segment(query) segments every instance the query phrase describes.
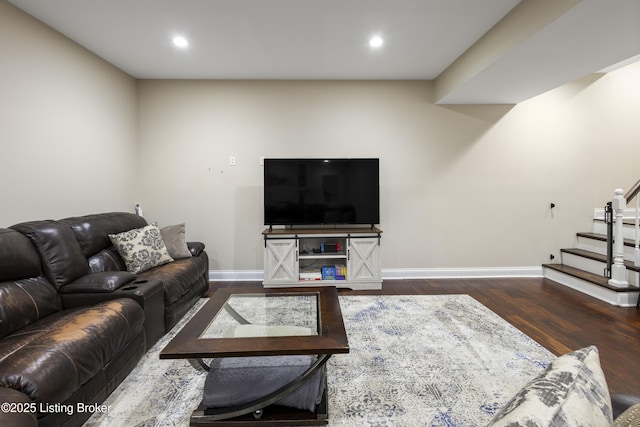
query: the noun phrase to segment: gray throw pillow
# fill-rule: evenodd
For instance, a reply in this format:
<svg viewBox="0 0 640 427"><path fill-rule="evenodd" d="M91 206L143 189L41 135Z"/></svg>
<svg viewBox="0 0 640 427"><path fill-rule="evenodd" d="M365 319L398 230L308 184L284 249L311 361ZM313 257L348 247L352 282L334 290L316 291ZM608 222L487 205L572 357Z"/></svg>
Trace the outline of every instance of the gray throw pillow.
<svg viewBox="0 0 640 427"><path fill-rule="evenodd" d="M173 259L187 258L192 256L186 243L185 230L185 223L167 226L160 229L161 235L169 253Z"/></svg>
<svg viewBox="0 0 640 427"><path fill-rule="evenodd" d="M117 234L109 234L109 238L126 264L128 271L135 274L142 272L154 267L174 261L168 252L161 235L160 231L156 225L150 225L145 227L131 230Z"/></svg>

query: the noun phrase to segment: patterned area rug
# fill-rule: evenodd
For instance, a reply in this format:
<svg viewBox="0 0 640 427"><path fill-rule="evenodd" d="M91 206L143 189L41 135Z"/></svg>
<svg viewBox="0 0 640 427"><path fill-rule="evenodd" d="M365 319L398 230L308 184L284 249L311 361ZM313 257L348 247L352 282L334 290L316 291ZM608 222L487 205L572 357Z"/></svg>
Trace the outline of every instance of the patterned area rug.
<svg viewBox="0 0 640 427"><path fill-rule="evenodd" d="M332 356L328 366L329 410L330 425L334 427L369 426L482 426L487 424L499 408L524 385L543 370L555 356L468 295L442 295L438 296L341 296L340 301L351 350L349 354ZM191 413L199 403L206 374L194 370L186 360L160 360L157 354L205 301L200 301L178 325L149 351L130 375L107 400L108 412L94 415L87 421L86 426L188 426Z"/></svg>

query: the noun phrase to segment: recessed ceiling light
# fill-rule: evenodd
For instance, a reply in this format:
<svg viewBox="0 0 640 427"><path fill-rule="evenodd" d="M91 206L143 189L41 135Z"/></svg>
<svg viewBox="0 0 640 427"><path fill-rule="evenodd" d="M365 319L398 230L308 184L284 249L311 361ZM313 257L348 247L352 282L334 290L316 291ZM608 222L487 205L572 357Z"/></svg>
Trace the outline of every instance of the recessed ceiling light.
<svg viewBox="0 0 640 427"><path fill-rule="evenodd" d="M187 47L189 44L188 40L185 37L181 36L177 36L173 38L173 44L178 47L183 48Z"/></svg>
<svg viewBox="0 0 640 427"><path fill-rule="evenodd" d="M384 44L384 40L379 36L373 36L369 41L369 43L370 47L374 48L378 48L382 46Z"/></svg>

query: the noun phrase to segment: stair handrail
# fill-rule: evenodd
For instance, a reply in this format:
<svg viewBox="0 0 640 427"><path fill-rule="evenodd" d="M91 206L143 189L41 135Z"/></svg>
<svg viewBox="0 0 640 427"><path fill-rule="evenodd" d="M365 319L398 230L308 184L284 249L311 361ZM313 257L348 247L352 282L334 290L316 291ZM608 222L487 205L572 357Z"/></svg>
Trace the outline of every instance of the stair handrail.
<svg viewBox="0 0 640 427"><path fill-rule="evenodd" d="M627 202L628 202L638 195L639 192L640 194L640 178L627 192L624 196Z"/></svg>

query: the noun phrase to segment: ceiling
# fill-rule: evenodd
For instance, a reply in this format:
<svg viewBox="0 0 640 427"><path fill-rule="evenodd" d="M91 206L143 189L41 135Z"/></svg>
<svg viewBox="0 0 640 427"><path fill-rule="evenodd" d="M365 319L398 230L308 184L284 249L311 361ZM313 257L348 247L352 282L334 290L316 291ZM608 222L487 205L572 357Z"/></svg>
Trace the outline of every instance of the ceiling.
<svg viewBox="0 0 640 427"><path fill-rule="evenodd" d="M7 0L11 3L137 79L325 79L388 80L419 79L436 80L436 102L446 104L513 104L589 74L599 71L640 54L640 0L275 0ZM180 49L171 43L175 35L182 35L190 41L188 48ZM373 34L384 37L384 45L378 49L369 48L368 41Z"/></svg>

